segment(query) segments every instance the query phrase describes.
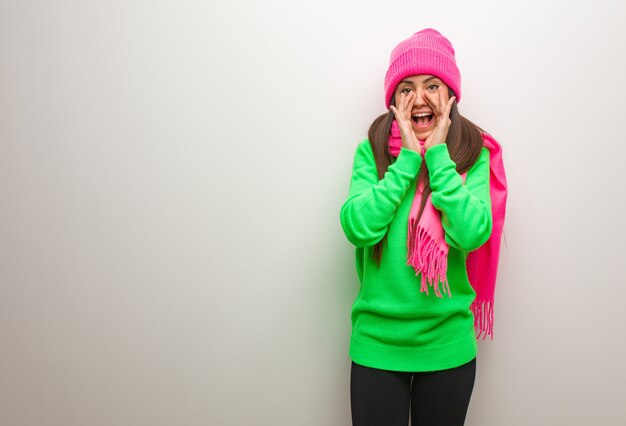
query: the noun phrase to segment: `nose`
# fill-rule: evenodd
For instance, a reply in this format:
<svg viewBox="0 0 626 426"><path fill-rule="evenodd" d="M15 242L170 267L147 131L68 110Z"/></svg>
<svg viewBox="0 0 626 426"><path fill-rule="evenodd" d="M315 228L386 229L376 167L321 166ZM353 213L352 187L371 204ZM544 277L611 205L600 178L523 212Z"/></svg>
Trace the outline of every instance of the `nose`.
<svg viewBox="0 0 626 426"><path fill-rule="evenodd" d="M424 100L424 96L422 90L420 89L416 89L415 93L414 106L421 107L419 106L427 105L426 101Z"/></svg>

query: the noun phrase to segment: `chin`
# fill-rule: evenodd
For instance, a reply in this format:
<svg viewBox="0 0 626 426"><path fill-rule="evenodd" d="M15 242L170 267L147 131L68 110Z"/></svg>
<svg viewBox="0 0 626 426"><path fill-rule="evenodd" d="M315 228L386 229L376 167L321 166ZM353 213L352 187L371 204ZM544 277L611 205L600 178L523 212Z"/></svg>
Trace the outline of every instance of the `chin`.
<svg viewBox="0 0 626 426"><path fill-rule="evenodd" d="M430 135L431 135L432 131L424 133L422 132L414 132L417 138L422 141L426 140Z"/></svg>

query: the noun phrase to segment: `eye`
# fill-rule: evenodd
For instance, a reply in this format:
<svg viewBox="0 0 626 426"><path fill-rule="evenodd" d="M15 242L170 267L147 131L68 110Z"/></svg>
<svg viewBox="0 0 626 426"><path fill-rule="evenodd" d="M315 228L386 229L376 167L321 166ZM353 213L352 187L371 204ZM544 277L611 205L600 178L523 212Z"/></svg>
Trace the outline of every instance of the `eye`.
<svg viewBox="0 0 626 426"><path fill-rule="evenodd" d="M436 84L432 84L428 86L427 90L432 91L437 91L437 90L439 87L440 86Z"/></svg>
<svg viewBox="0 0 626 426"><path fill-rule="evenodd" d="M402 93L404 93L408 95L412 89L407 87L406 87L402 89L401 92Z"/></svg>

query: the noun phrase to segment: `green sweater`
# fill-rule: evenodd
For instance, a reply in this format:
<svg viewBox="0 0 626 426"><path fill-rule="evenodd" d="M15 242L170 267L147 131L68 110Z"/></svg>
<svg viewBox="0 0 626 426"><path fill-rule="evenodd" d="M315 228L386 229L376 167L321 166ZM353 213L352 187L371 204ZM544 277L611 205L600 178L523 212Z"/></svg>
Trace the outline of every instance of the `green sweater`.
<svg viewBox="0 0 626 426"><path fill-rule="evenodd" d="M477 161L468 172L464 183L451 158L446 144L436 145L426 151L424 159L416 152L403 148L394 163L390 165L383 178L379 181L370 142L366 139L359 144L355 155L349 195L340 212L341 225L349 241L356 246L356 267L361 286L351 311L352 327L350 357L357 364L375 368L399 371L431 371L452 368L470 361L476 356L477 348L473 315L469 308L476 295L468 280L465 264L467 253L476 249L488 240L492 227L489 175L489 151L483 147ZM452 296L436 297L431 287L428 295L420 292L421 277L407 263L407 238L408 218L416 188L416 179L422 160L428 165L433 206L442 212L442 224L449 247L447 277ZM372 255L373 246L382 239L386 232L389 238L383 248L380 268L374 261Z"/></svg>

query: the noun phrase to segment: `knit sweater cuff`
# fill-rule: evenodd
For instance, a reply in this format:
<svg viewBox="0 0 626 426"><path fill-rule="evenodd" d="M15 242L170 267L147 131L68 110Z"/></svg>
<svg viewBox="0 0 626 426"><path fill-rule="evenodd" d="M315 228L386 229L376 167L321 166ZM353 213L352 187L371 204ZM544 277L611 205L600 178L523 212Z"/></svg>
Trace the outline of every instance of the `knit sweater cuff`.
<svg viewBox="0 0 626 426"><path fill-rule="evenodd" d="M427 150L424 156L427 165L429 170L437 170L445 166L453 165L456 169L456 165L450 156L447 144L443 143L431 147Z"/></svg>
<svg viewBox="0 0 626 426"><path fill-rule="evenodd" d="M419 170L421 163L422 159L419 153L409 149L402 147L400 153L394 163L394 167L401 171L411 175L412 177L416 176Z"/></svg>

